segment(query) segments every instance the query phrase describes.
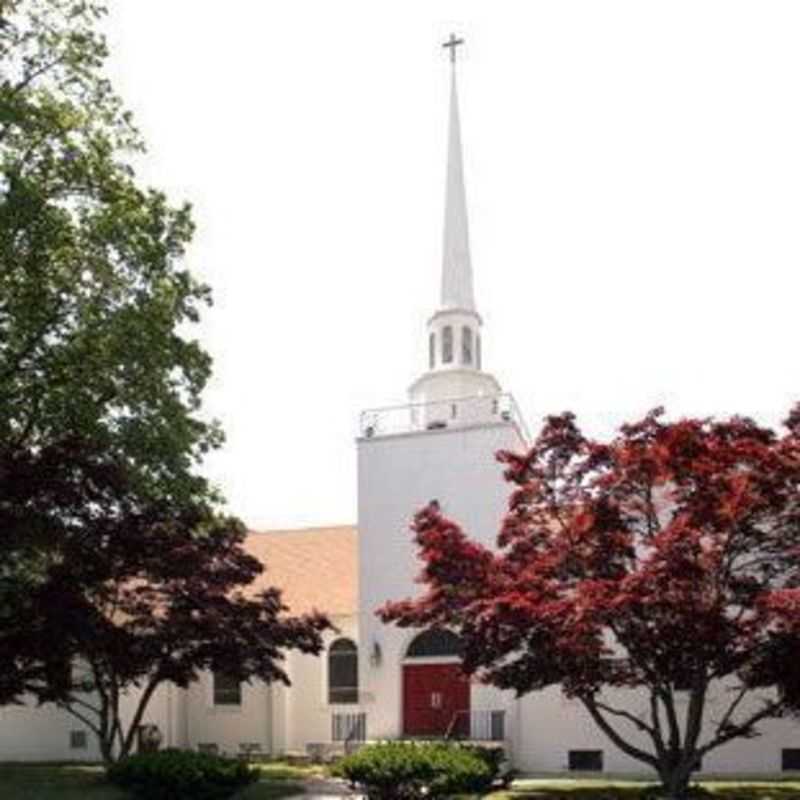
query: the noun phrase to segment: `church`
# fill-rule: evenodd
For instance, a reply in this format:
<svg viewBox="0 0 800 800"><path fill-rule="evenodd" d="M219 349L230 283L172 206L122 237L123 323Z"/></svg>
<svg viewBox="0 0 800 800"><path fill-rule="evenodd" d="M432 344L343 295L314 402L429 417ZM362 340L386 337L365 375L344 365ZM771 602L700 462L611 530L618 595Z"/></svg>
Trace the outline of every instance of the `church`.
<svg viewBox="0 0 800 800"><path fill-rule="evenodd" d="M318 658L291 652L286 661L293 686L232 682L223 675L207 674L186 690L167 685L160 688L147 708L146 724L158 726L164 745L236 754L329 756L351 743L406 737L438 738L451 735L504 746L516 770L527 773L583 771L640 774L643 766L614 747L594 725L583 708L553 688L520 698L466 679L460 671L459 642L453 634L439 630L410 631L383 625L373 613L388 600L406 598L419 590L413 581L419 570L408 524L414 511L434 499L476 539L492 546L506 507L507 490L493 455L499 449L524 450L531 438L513 398L485 368L482 357L483 322L474 296L454 54L460 41L450 37L451 75L441 295L426 327L427 362L409 389L407 405L362 411L357 441L358 525L250 533L245 547L267 565L259 586L278 585L294 614L317 609L329 615L337 630L327 635L325 652ZM67 713L51 707L0 707L0 760L100 760L91 732ZM700 772L771 774L800 764L800 727L788 719L767 723L760 738L735 741L705 757Z"/></svg>

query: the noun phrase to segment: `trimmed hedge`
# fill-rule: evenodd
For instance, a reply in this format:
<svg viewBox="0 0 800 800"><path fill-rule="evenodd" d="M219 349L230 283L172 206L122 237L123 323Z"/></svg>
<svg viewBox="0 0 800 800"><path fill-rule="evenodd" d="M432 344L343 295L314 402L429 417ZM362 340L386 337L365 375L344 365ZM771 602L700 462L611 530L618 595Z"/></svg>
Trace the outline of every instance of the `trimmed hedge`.
<svg viewBox="0 0 800 800"><path fill-rule="evenodd" d="M362 789L371 800L416 800L420 798L444 797L453 795L483 793L490 789L497 775L498 768L492 764L493 756L479 754L477 748L441 743L387 742L363 747L335 764L334 773Z"/></svg>
<svg viewBox="0 0 800 800"><path fill-rule="evenodd" d="M244 787L259 779L259 770L243 762L205 753L169 749L151 753L141 753L127 758L108 768L108 779L116 785L131 792L137 797L155 800L225 800Z"/></svg>

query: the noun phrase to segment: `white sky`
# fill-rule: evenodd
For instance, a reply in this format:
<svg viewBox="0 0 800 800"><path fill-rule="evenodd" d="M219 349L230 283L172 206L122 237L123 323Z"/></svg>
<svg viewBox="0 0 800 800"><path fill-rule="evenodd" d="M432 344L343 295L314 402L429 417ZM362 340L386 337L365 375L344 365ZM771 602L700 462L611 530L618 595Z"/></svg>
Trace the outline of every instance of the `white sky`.
<svg viewBox="0 0 800 800"><path fill-rule="evenodd" d="M424 323L438 301L446 139L447 69L439 44L453 30L465 36L459 84L477 304L484 317L484 365L515 395L532 430L545 414L572 409L589 432L599 435L661 403L673 415L741 412L775 424L800 396L798 352L800 276L800 2L667 1L351 0L110 0L111 76L145 135L151 151L139 174L177 199L192 200L199 229L188 263L214 290L216 302L198 332L215 359L215 377L207 395L207 411L224 423L228 444L207 465L235 512L256 528L351 522L356 518L355 445L359 410L405 402L405 390L425 365Z"/></svg>

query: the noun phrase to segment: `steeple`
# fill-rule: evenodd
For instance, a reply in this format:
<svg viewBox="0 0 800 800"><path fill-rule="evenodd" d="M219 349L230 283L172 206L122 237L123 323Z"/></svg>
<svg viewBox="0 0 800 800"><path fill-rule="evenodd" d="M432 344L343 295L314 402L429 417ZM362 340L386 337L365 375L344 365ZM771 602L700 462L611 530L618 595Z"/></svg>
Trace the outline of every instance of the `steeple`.
<svg viewBox="0 0 800 800"><path fill-rule="evenodd" d="M455 60L455 50L453 46L451 81L449 131L444 230L441 296L441 307L474 310L474 300L472 270L470 254L467 210L463 165Z"/></svg>
<svg viewBox="0 0 800 800"><path fill-rule="evenodd" d="M458 99L455 65L456 48L464 42L453 34L443 46L450 51L451 68L450 85L450 104L440 306L428 322L428 369L409 389L411 403L427 407L419 415L419 423L426 428L470 424L489 421L498 414L497 398L501 390L496 380L482 369L482 320L475 307L469 240Z"/></svg>

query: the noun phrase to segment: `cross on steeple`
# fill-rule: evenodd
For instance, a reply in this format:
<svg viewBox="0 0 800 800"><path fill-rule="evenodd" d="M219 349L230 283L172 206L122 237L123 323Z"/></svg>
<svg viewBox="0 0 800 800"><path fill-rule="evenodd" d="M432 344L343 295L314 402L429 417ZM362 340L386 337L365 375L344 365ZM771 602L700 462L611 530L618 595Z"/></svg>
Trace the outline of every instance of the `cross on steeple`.
<svg viewBox="0 0 800 800"><path fill-rule="evenodd" d="M455 34L451 32L449 39L441 46L450 50L450 58L451 64L455 64L456 60L456 48L459 46L464 44L464 38L457 38Z"/></svg>

